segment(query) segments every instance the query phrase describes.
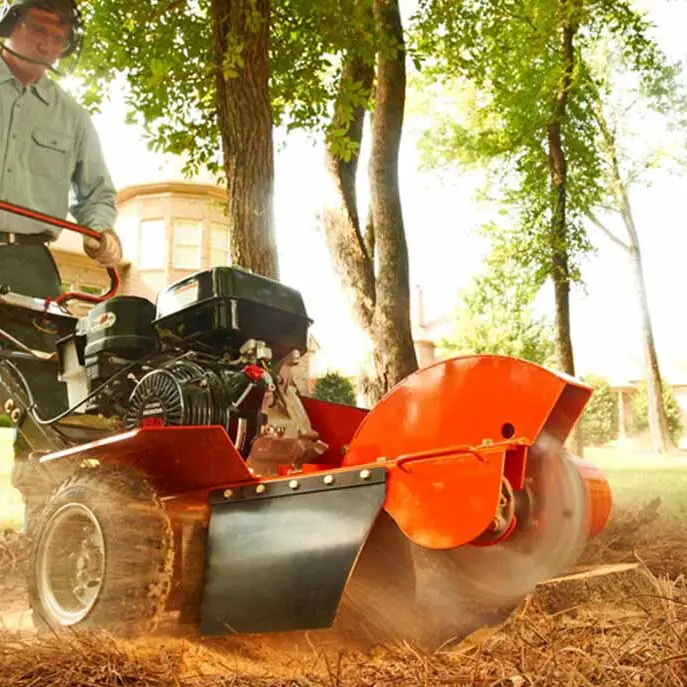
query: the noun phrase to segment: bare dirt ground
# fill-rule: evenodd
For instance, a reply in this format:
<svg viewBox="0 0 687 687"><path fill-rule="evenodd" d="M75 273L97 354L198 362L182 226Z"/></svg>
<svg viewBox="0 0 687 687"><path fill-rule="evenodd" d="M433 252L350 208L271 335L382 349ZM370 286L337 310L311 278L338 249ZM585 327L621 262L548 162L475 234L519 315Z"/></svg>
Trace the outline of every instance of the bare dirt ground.
<svg viewBox="0 0 687 687"><path fill-rule="evenodd" d="M25 550L18 535L8 532L0 538L0 600L5 627L0 633L0 685L4 687L131 686L222 687L263 686L302 687L485 685L503 687L585 685L687 685L687 521L662 517L657 502L641 508L618 508L606 532L587 547L581 570L629 562L637 567L613 574L582 577L544 585L522 603L503 626L480 630L450 649L425 655L407 646L388 646L354 649L320 642L316 634L274 639L256 638L225 639L175 638L162 634L132 641L119 640L103 634L37 635L31 628L22 580Z"/></svg>

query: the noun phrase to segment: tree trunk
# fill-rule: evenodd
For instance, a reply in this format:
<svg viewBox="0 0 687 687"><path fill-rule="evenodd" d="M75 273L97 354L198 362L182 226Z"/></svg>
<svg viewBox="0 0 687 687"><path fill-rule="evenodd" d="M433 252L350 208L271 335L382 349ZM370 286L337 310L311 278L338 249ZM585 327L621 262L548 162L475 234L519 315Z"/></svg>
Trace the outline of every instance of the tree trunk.
<svg viewBox="0 0 687 687"><path fill-rule="evenodd" d="M398 179L398 159L404 112L406 79L402 24L397 0L375 0L373 10L384 44L393 44L397 49L380 51L377 58L377 85L374 115L372 119L372 148L369 166L370 188L370 210L363 234L356 198L355 187L359 159L357 154L349 161L340 160L330 140L327 151L327 169L334 186L334 199L324 211L324 233L336 270L345 286L353 293L354 309L358 322L370 338L374 351L374 375L364 381L366 400L372 404L418 367L411 331L408 253L403 220ZM374 75L374 66L349 56L344 63L341 94L335 108L334 123L350 121L346 135L357 143L361 143L365 110L361 107L347 121L345 87L348 80L360 81L367 88L371 88Z"/></svg>
<svg viewBox="0 0 687 687"><path fill-rule="evenodd" d="M230 246L233 263L274 279L279 277L273 202L274 178L273 124L268 84L269 66L270 0L212 0L214 42L216 54L217 107L227 185L228 214L231 228Z"/></svg>
<svg viewBox="0 0 687 687"><path fill-rule="evenodd" d="M622 218L629 240L627 245L615 240L629 253L635 278L635 284L642 321L642 335L644 354L645 377L647 386L647 406L649 427L653 451L660 453L669 452L674 446L668 428L663 399L661 375L656 351L645 283L639 239L626 186L622 179L617 153L615 135L609 126L600 105L596 109L595 115L602 135L609 164L612 187L617 209Z"/></svg>
<svg viewBox="0 0 687 687"><path fill-rule="evenodd" d="M359 158L359 149L362 139L366 108L358 107L351 117L346 136L358 145L358 151L347 161L343 160L336 154L331 141L327 141L326 164L329 178L333 187L332 192L327 199L323 214L324 235L335 270L340 277L344 287L352 296L353 311L360 326L367 331L371 330L374 316L375 302L375 281L373 260L362 234L357 202L356 183ZM374 75L374 66L348 55L344 60L340 97L335 106L335 122L346 119L348 114L341 111L345 106L345 88L350 81L361 82L368 91L371 87Z"/></svg>
<svg viewBox="0 0 687 687"><path fill-rule="evenodd" d="M653 335L644 279L641 255L638 244L631 248L631 258L635 279L642 320L642 332L647 390L647 404L648 418L652 447L655 452L662 453L668 452L674 446L669 434L663 399L662 383Z"/></svg>
<svg viewBox="0 0 687 687"><path fill-rule="evenodd" d="M395 50L379 50L377 61L377 81L376 102L372 127L372 148L369 166L371 215L379 266L376 282L376 304L373 329L375 369L379 393L384 393L418 368L412 335L410 317L410 298L408 254L400 196L398 173L399 151L403 125L406 85L405 45L398 0L374 0L373 9L376 23L385 41L391 43Z"/></svg>
<svg viewBox="0 0 687 687"><path fill-rule="evenodd" d="M574 38L575 30L569 16L568 0L559 0L559 9L562 20L562 43L563 73L552 111L552 118L548 128L549 165L552 195L552 276L555 292L555 326L557 359L560 369L571 376L575 376L575 368L570 328L570 276L568 247L567 206L567 162L562 137L562 128L566 119L568 99L575 65L574 48ZM571 443L571 447L574 452L581 456L583 448L579 426L575 428Z"/></svg>

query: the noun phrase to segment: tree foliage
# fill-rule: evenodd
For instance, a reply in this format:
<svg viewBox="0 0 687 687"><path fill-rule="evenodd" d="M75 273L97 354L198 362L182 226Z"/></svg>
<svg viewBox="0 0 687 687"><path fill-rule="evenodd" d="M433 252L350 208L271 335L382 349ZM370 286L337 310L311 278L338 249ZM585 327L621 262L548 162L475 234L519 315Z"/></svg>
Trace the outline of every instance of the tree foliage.
<svg viewBox="0 0 687 687"><path fill-rule="evenodd" d="M582 380L593 388L593 394L580 420L581 433L585 444L597 446L605 444L617 438L619 427L619 420L618 401L609 384L605 378L595 375L589 375Z"/></svg>
<svg viewBox="0 0 687 687"><path fill-rule="evenodd" d="M510 244L517 247L512 256L524 265L536 266L542 279L551 275L554 252L559 248L552 234L552 204L548 142L553 107L567 68L560 47L559 36L562 19L556 2L536 0L520 7L505 0L469 0L457 3L446 0L426 0L424 15L418 18L418 40L425 51L432 50L438 59L428 69L427 76L443 78L450 87L472 91L457 122L449 113L427 135L427 145L436 151L435 162L472 166L487 163L497 199L518 221L508 223L507 232ZM568 173L567 225L564 241L570 256L570 279L579 278L579 257L591 248L584 231L584 208L598 200L600 192L598 182L600 159L594 144L593 123L586 112L593 97L593 86L579 56L585 44L583 38L575 44L576 66L567 90L568 96L564 135Z"/></svg>
<svg viewBox="0 0 687 687"><path fill-rule="evenodd" d="M651 184L651 175L657 168L680 170L687 159L685 155L687 112L687 94L681 80L682 66L678 63L673 63L652 44L650 50L651 59L642 64L639 71L634 72L625 55L607 38L598 42L590 56L590 69L597 87L598 98L593 112L597 126L599 147L602 153L603 193L599 209L622 215L624 210L619 182L628 193L637 185L645 186ZM647 129L651 129L651 135L647 136Z"/></svg>
<svg viewBox="0 0 687 687"><path fill-rule="evenodd" d="M314 397L322 400L340 404L353 406L356 405L356 399L355 390L353 384L349 378L337 372L329 372L316 380L314 391Z"/></svg>
<svg viewBox="0 0 687 687"><path fill-rule="evenodd" d="M152 149L185 156L187 173L193 174L205 166L220 177L222 169L219 148L215 71L219 67L228 79L236 78L239 69L244 68L245 43L228 33L226 54L216 55L213 45L211 0L150 0L83 0L80 5L88 27L88 39L78 74L83 78L82 101L91 108L99 107L108 88L117 75L124 75L128 87L126 95L130 119L144 126ZM270 9L270 99L275 126L323 131L329 123L330 106L337 92L341 73L340 53L352 45L369 59L373 59L375 42L374 24L370 12L371 0L325 0L314 4L307 0L286 0L272 3ZM353 103L359 95L356 84L350 84L350 98ZM260 20L248 13L247 24Z"/></svg>
<svg viewBox="0 0 687 687"><path fill-rule="evenodd" d="M511 259L494 252L488 258L485 272L476 276L470 288L463 293L461 305L457 312L454 335L441 342L441 348L447 352L458 354L474 354L487 353L513 356L546 366L553 366L555 358L555 349L552 325L546 318L536 316L533 310L532 301L537 289L533 275L524 270Z"/></svg>
<svg viewBox="0 0 687 687"><path fill-rule="evenodd" d="M595 114L599 103L607 103L611 81L602 74L608 67L608 45L614 45L615 63L626 74L636 75L638 92L664 111L673 97L675 66L668 64L652 36L652 24L626 0L571 0L563 3L541 0L520 3L509 0L423 0L414 25L419 52L436 56L427 66L427 82L440 78L447 89L464 94L461 111L441 114L425 136L424 147L432 163L471 166L489 164L492 178L498 188L500 201L516 211L521 221L507 228L522 264L536 264L545 277L550 273L552 255L550 204L546 141L554 103L566 67L557 38L561 26L568 21L575 31L575 69L569 84L564 137L568 169L567 238L571 259L571 279L579 278L579 257L591 248L584 226L587 213L607 198L611 188L603 179L608 164L601 143L602 136Z"/></svg>

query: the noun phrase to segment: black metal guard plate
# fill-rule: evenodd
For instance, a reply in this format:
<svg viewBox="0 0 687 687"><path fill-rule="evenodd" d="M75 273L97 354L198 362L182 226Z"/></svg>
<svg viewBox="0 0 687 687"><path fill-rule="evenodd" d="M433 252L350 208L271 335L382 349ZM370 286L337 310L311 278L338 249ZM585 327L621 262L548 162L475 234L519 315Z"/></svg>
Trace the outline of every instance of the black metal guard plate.
<svg viewBox="0 0 687 687"><path fill-rule="evenodd" d="M202 632L208 635L269 632L326 628L332 625L345 586L358 555L381 509L386 494L386 468L380 467L306 476L302 475L264 484L264 492L254 485L211 494L211 512L202 606Z"/></svg>

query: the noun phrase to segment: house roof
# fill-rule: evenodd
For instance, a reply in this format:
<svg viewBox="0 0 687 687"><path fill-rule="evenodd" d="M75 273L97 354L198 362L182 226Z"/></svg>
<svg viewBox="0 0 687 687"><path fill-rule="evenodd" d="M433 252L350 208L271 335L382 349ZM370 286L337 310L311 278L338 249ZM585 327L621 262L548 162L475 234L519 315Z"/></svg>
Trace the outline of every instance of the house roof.
<svg viewBox="0 0 687 687"><path fill-rule="evenodd" d="M205 183L186 181L171 181L149 183L126 186L119 191L116 197L117 204L125 203L134 198L147 195L169 194L197 196L211 196L220 200L226 199L226 191L222 186Z"/></svg>
<svg viewBox="0 0 687 687"><path fill-rule="evenodd" d="M624 367L622 374L618 374L619 370L613 375L609 376L609 382L614 389L621 389L625 388L630 389L634 387L645 379L644 365L641 356L637 356L631 363ZM671 386L687 386L687 359L681 360L664 359L659 359L661 376L664 381Z"/></svg>

